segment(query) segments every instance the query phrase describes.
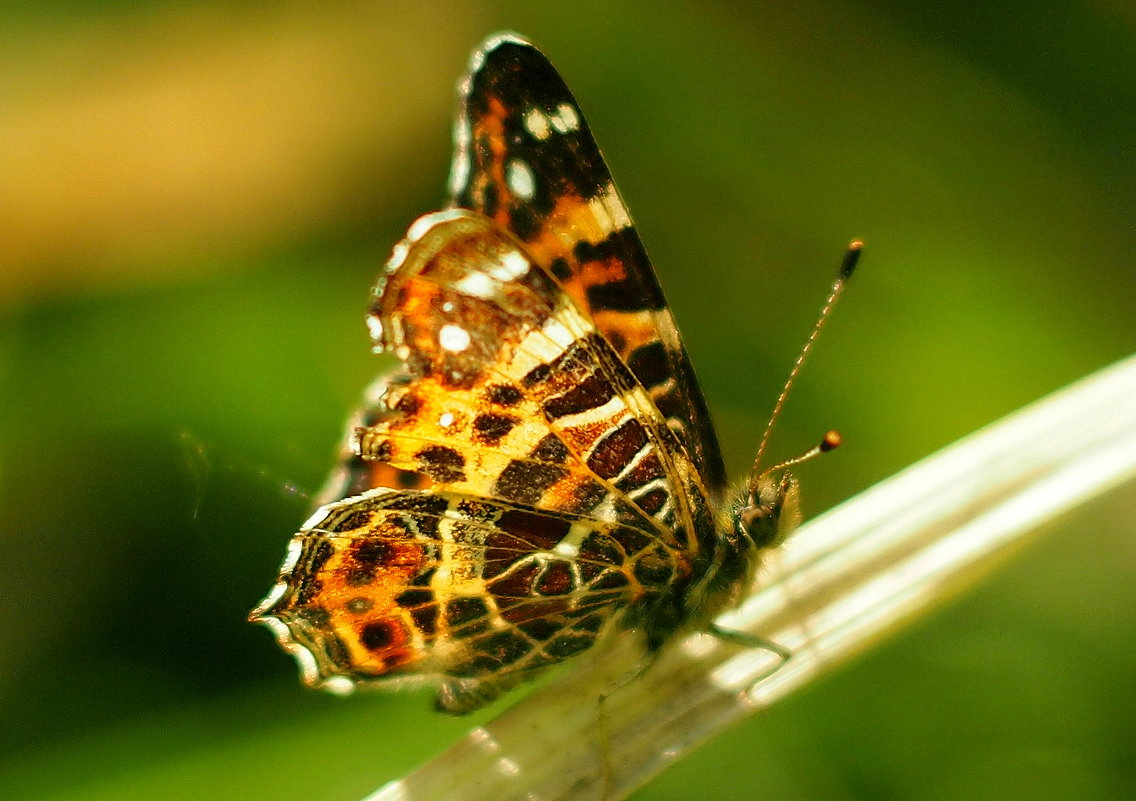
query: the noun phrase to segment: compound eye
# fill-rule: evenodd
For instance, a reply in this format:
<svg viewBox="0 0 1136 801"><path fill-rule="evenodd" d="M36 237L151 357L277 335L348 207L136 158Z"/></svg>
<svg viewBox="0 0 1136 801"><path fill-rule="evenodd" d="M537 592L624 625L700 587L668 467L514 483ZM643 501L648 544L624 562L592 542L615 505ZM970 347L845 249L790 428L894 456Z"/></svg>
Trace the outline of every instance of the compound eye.
<svg viewBox="0 0 1136 801"><path fill-rule="evenodd" d="M756 504L751 504L743 509L739 516L739 521L743 529L748 533L752 533L755 527L760 525L770 517L770 510L766 507Z"/></svg>
<svg viewBox="0 0 1136 801"><path fill-rule="evenodd" d="M740 527L757 548L763 548L775 544L779 539L779 526L777 510L770 506L754 503L742 509L738 519Z"/></svg>

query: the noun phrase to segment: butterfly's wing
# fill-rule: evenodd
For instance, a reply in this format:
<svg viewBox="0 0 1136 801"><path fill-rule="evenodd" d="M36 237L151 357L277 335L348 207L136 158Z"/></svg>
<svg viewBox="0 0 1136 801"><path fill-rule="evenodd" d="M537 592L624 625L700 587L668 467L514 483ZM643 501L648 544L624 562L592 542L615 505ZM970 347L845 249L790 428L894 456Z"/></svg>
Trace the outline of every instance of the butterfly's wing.
<svg viewBox="0 0 1136 801"><path fill-rule="evenodd" d="M629 596L650 590L628 567L627 541L643 536L620 526L564 514L538 513L518 504L443 491L399 491L382 488L321 508L294 538L278 589L257 612L259 619L269 623L283 644L298 655L308 684L346 690L361 682L428 682L440 685L439 705L451 713L471 711L542 668L586 650L616 612L626 607ZM561 543L574 542L570 553Z"/></svg>
<svg viewBox="0 0 1136 801"><path fill-rule="evenodd" d="M475 54L464 82L455 133L456 149L450 183L451 205L478 211L518 236L534 259L562 285L632 371L681 440L712 496L719 498L726 488L725 471L709 413L687 354L641 242L573 95L545 56L530 43L511 33L490 37Z"/></svg>
<svg viewBox="0 0 1136 801"><path fill-rule="evenodd" d="M368 490L380 487L394 489L427 489L434 483L423 473L398 469L386 463L365 459L355 451L356 429L374 425L390 413L383 401L387 394L409 383L410 378L400 366L379 374L368 387L361 405L348 422L344 439L337 458L337 464L316 497L315 508L362 494Z"/></svg>
<svg viewBox="0 0 1136 801"><path fill-rule="evenodd" d="M357 451L366 459L425 474L439 488L526 504L536 509L598 516L633 526L687 553L700 549L690 525L694 500L704 498L696 473L669 426L640 383L590 319L571 301L517 239L480 214L458 209L425 216L412 226L407 240L396 248L386 274L380 279L369 322L376 347L401 357L410 380L386 393L384 401L390 413L360 432Z"/></svg>
<svg viewBox="0 0 1136 801"><path fill-rule="evenodd" d="M379 489L320 508L295 539L276 589L254 614L271 625L284 645L300 655L309 682L333 685L414 674L441 683L440 703L451 711L467 711L535 670L583 650L605 624L626 609L679 603L686 583L701 574L713 545L713 523L698 474L647 393L610 344L514 237L480 214L454 209L416 221L380 280L369 323L377 346L403 359L405 372L375 402L375 423L359 428L355 450L365 460L429 478L429 489ZM677 625L678 612L660 618Z"/></svg>

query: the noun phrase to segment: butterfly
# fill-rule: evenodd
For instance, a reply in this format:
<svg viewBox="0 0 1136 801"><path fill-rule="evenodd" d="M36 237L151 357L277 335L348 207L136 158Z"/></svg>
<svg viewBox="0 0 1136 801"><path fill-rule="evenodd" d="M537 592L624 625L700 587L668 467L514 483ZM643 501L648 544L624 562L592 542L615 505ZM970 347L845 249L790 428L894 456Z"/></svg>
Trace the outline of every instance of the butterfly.
<svg viewBox="0 0 1136 801"><path fill-rule="evenodd" d="M612 630L640 631L648 649L657 650L678 629L704 621L739 598L766 550L779 544L800 519L797 482L785 470L756 471L732 493L705 400L647 255L573 95L548 59L528 41L512 33L492 35L474 53L462 83L447 207L414 221L374 286L367 320L375 351L395 355L401 366L378 378L349 429L346 452L317 509L291 541L276 586L253 613L299 661L306 683L342 692L361 684L427 683L436 686L439 709L458 714L478 709L518 683L591 647Z"/></svg>

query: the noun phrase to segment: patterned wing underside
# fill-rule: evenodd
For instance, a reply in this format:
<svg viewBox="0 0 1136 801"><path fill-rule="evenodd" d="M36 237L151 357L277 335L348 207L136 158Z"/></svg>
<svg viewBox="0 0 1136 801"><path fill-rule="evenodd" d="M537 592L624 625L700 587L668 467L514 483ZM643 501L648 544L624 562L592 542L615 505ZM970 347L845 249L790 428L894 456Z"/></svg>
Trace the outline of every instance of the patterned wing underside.
<svg viewBox="0 0 1136 801"><path fill-rule="evenodd" d="M694 554L699 550L692 523L706 499L696 474L646 393L606 341L511 236L480 215L458 210L423 217L396 251L386 277L380 280L370 322L377 347L401 357L412 380L389 389L384 400L391 413L359 432L358 451L364 458L427 474L438 488L526 504L538 509L586 514L636 527L670 547Z"/></svg>
<svg viewBox="0 0 1136 801"><path fill-rule="evenodd" d="M646 389L659 410L679 436L713 498L720 498L726 486L725 472L709 413L688 357L641 242L573 95L544 55L531 44L511 34L492 38L474 57L469 74L464 80L455 136L457 145L451 179L451 205L478 211L517 235L538 264L552 275L585 312Z"/></svg>
<svg viewBox="0 0 1136 801"><path fill-rule="evenodd" d="M333 495L373 480L429 483L429 489L380 489L322 508L296 537L276 594L259 613L286 626L277 635L306 650L315 662L305 674L315 684L340 675L353 681L424 673L441 679L440 703L451 712L473 709L531 672L589 647L599 629L620 611L674 595L711 544L700 539L714 530L698 475L647 394L606 340L514 239L481 215L455 209L418 220L379 281L370 320L377 347L402 358L405 368L381 383L382 395L368 403L368 424L359 427L354 450L364 461L347 465Z"/></svg>
<svg viewBox="0 0 1136 801"><path fill-rule="evenodd" d="M440 684L439 704L449 712L460 713L477 708L536 671L588 649L608 621L633 597L644 595L669 578L672 564L647 557L635 561L629 549L650 547L641 532L572 515L536 513L525 506L449 492L396 491L383 488L322 508L294 539L273 606L260 612L287 626L287 641L306 650L305 679L315 686L337 681L412 681L421 675Z"/></svg>
<svg viewBox="0 0 1136 801"><path fill-rule="evenodd" d="M382 373L368 386L362 404L348 422L346 435L337 460L337 464L318 494L314 506L318 507L359 495L373 488L410 489L429 489L434 483L423 473L399 469L387 463L365 459L357 453L357 430L374 425L390 414L384 400L389 392L396 392L410 382L410 376L399 367Z"/></svg>

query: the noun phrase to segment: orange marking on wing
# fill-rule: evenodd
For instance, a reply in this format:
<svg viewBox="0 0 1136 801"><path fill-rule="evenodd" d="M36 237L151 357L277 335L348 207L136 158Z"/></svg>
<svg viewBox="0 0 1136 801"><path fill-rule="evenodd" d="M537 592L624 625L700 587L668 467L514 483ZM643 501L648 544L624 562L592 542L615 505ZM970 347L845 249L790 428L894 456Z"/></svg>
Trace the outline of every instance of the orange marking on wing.
<svg viewBox="0 0 1136 801"><path fill-rule="evenodd" d="M489 104L489 113L482 116L473 124L473 142L489 147L490 157L488 173L482 176L486 183L478 188L483 194L487 184L495 184L499 203L493 218L496 222L507 228L509 224L508 202L511 197L505 177L505 162L508 144L506 140L504 120L510 115L509 109L497 98L491 98Z"/></svg>
<svg viewBox="0 0 1136 801"><path fill-rule="evenodd" d="M594 317L597 327L604 332L607 339L614 345L622 358L626 359L627 355L642 345L658 341L658 334L654 324L654 319L650 312L623 312L607 310L594 313Z"/></svg>
<svg viewBox="0 0 1136 801"><path fill-rule="evenodd" d="M607 238L611 232L606 221L597 218L591 206L579 196L571 194L557 198L554 207L544 220L538 236L526 242L526 246L541 265L547 267L555 258L564 258L575 264L572 253L574 246L581 241L595 244Z"/></svg>
<svg viewBox="0 0 1136 801"><path fill-rule="evenodd" d="M561 284L580 309L591 310L586 290L592 286L622 281L628 277L627 265L617 257L587 262L581 265L575 256L575 247L580 241L595 245L607 239L612 232L607 221L597 218L591 205L575 194L557 198L556 205L542 224L539 233L525 243L526 249L537 263L546 269L559 258L567 263L571 276L566 280L560 280Z"/></svg>
<svg viewBox="0 0 1136 801"><path fill-rule="evenodd" d="M628 276L626 266L622 260L615 257L606 259L590 261L581 266L577 279L588 286L617 282L623 280Z"/></svg>
<svg viewBox="0 0 1136 801"><path fill-rule="evenodd" d="M419 490L427 489L433 485L433 481L427 476L421 473L397 468L389 464L377 461L368 461L367 466L368 488L384 487L400 490L412 489Z"/></svg>
<svg viewBox="0 0 1136 801"><path fill-rule="evenodd" d="M356 534L383 545L384 559L374 570L372 579L365 583L352 578L359 570L353 559L353 545L361 539L337 540L335 553L319 570L319 590L305 598L304 606L327 610L329 628L347 648L355 672L378 677L421 657L413 642L411 619L394 600L423 569L427 557L421 544L394 537L405 537L401 530L383 521L371 523L372 531L359 530ZM366 611L354 611L351 604L364 597L368 603Z"/></svg>

